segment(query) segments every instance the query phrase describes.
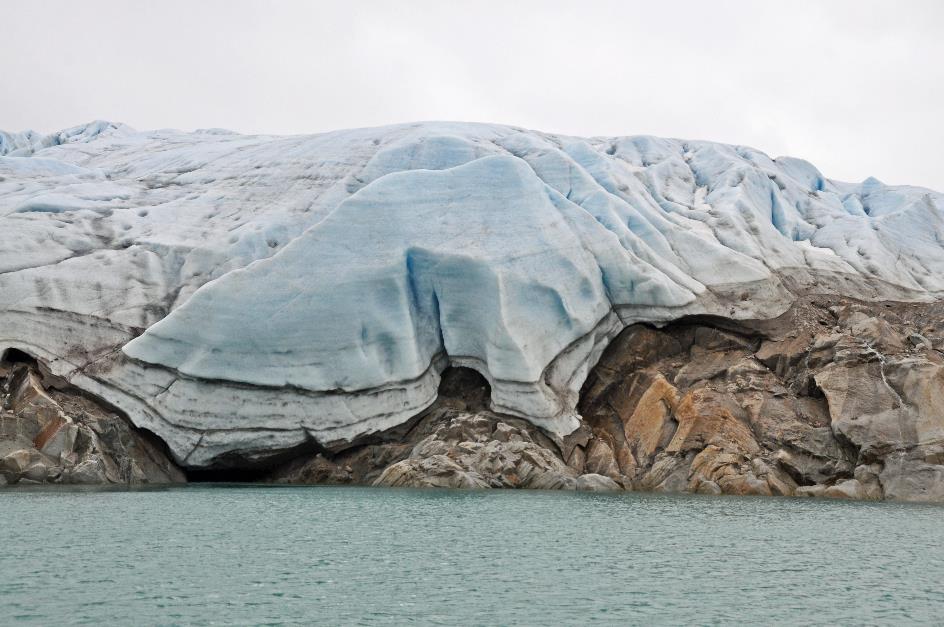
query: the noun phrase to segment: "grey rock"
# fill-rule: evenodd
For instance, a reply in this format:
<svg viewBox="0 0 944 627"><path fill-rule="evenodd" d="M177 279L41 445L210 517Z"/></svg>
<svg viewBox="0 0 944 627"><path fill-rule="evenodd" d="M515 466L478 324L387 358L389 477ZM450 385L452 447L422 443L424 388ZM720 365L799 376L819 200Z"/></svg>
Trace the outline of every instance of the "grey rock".
<svg viewBox="0 0 944 627"><path fill-rule="evenodd" d="M907 337L913 347L924 350L933 350L933 344L928 338L918 333L912 333Z"/></svg>
<svg viewBox="0 0 944 627"><path fill-rule="evenodd" d="M881 483L884 489L885 498L892 500L923 502L944 502L944 465L929 464L919 459L914 459L906 453L900 453L886 457L884 468L880 474Z"/></svg>
<svg viewBox="0 0 944 627"><path fill-rule="evenodd" d="M801 486L796 489L795 496L802 497L820 497L824 496L826 490L826 486L820 485L813 485L809 486Z"/></svg>
<svg viewBox="0 0 944 627"><path fill-rule="evenodd" d="M97 457L90 457L65 473L63 478L65 483L76 484L104 484L109 483L105 473L105 466L101 459Z"/></svg>
<svg viewBox="0 0 944 627"><path fill-rule="evenodd" d="M622 487L612 479L602 475L593 473L589 473L578 476L576 482L575 489L580 491L605 492L621 491Z"/></svg>
<svg viewBox="0 0 944 627"><path fill-rule="evenodd" d="M388 466L373 483L378 486L480 488L492 487L550 489L569 489L574 487L577 473L550 449L535 442L527 428L516 427L494 418L488 413L455 412L444 415L445 420L428 436L414 446L407 459Z"/></svg>
<svg viewBox="0 0 944 627"><path fill-rule="evenodd" d="M52 457L58 458L62 456L69 456L73 451L78 433L79 429L75 424L67 423L60 426L56 431L46 442L40 449L41 452Z"/></svg>
<svg viewBox="0 0 944 627"><path fill-rule="evenodd" d="M721 495L722 491L716 482L709 480L702 480L697 483L697 487L694 491L698 494L713 495Z"/></svg>
<svg viewBox="0 0 944 627"><path fill-rule="evenodd" d="M22 472L21 479L27 479L41 483L46 481L49 474L49 470L46 465L40 462L38 462L31 465Z"/></svg>

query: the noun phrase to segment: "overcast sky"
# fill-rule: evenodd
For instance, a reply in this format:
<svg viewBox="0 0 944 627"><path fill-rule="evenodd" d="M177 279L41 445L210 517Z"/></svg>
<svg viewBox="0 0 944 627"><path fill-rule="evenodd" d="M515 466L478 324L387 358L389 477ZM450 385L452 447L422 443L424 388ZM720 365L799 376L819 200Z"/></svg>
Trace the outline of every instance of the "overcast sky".
<svg viewBox="0 0 944 627"><path fill-rule="evenodd" d="M260 1L0 0L0 129L51 131L99 118L124 122L138 129L223 127L242 132L299 133L432 119L499 122L576 135L650 134L751 145L775 156L787 154L809 159L830 178L857 181L872 175L888 183L918 184L944 191L944 1L664 1L387 1Z"/></svg>

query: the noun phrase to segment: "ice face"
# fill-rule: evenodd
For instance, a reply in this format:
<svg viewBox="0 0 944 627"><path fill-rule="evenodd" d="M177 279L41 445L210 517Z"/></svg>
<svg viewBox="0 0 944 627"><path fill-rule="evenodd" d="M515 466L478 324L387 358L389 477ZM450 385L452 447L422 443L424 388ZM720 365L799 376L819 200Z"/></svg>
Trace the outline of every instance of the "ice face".
<svg viewBox="0 0 944 627"><path fill-rule="evenodd" d="M55 373L109 400L168 441L178 459L195 466L210 464L221 453L262 457L313 437L323 442L349 439L402 422L434 400L440 371L449 364L475 367L491 382L493 406L562 434L576 426L576 393L603 348L624 325L640 321L658 323L697 313L761 319L784 311L796 290L815 289L901 299L932 298L944 288L942 194L919 188L833 182L804 160L769 157L751 148L645 137L576 139L497 125L426 123L294 137L246 136L218 130L136 132L122 125L98 122L50 135L0 133L0 348L18 347L48 362Z"/></svg>

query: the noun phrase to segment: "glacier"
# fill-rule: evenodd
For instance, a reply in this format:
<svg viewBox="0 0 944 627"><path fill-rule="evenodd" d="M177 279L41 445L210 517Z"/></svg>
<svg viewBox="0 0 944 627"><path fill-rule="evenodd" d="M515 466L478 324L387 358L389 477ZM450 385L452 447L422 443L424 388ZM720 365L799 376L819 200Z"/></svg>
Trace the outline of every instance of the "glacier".
<svg viewBox="0 0 944 627"><path fill-rule="evenodd" d="M313 441L324 447L340 446L407 421L435 401L441 373L449 366L471 367L488 379L493 411L524 418L553 434L566 435L580 425L576 407L581 385L609 342L626 326L641 322L660 325L691 315L765 320L782 314L801 293L826 292L889 300L937 300L944 290L944 194L917 187L833 181L801 158L772 158L749 147L641 136L577 138L494 124L430 122L298 136L249 136L218 129L137 131L125 125L98 121L49 135L0 132L0 353L15 348L40 360L52 375L106 401L164 440L178 463L194 468L261 461Z"/></svg>

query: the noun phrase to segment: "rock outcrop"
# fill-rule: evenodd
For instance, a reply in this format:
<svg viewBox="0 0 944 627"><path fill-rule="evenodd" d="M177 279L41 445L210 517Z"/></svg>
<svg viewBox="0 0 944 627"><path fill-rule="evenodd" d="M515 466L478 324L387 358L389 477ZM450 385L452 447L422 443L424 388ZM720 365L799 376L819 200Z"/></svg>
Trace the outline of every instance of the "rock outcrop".
<svg viewBox="0 0 944 627"><path fill-rule="evenodd" d="M487 384L471 372L449 371L437 403L405 431L387 433L388 439L295 461L269 476L274 481L428 487L632 490L710 494L804 496L875 500L944 501L944 358L934 346L944 346L944 325L938 326L944 306L938 304L864 303L830 297L804 299L776 320L737 323L696 318L657 328L639 324L626 329L611 344L583 387L579 408L583 419L582 427L564 439L520 419L496 414L487 410Z"/></svg>
<svg viewBox="0 0 944 627"><path fill-rule="evenodd" d="M560 455L560 446L548 434L527 421L514 417L497 415L487 409L488 386L480 376L470 370L453 369L446 372L438 402L406 427L384 434L384 439L336 452L323 451L309 459L298 459L275 471L269 476L270 481L296 483L351 483L400 487L576 489L582 475L564 462ZM601 484L590 478L580 485L581 489L600 489Z"/></svg>
<svg viewBox="0 0 944 627"><path fill-rule="evenodd" d="M53 385L47 386L44 376L35 365L27 362L13 363L0 364L0 445L0 485L56 483L65 484L119 484L180 483L186 481L183 472L170 460L162 443L155 437L141 433L124 418L64 385L62 390L53 386L63 384L51 377Z"/></svg>
<svg viewBox="0 0 944 627"><path fill-rule="evenodd" d="M635 489L735 494L822 496L841 498L942 501L944 426L944 358L933 346L941 341L941 305L892 303L868 304L820 296L799 302L777 320L720 327L701 320L682 321L658 330L644 325L628 328L608 349L584 388L580 411L598 438L606 439L624 459L623 483Z"/></svg>

